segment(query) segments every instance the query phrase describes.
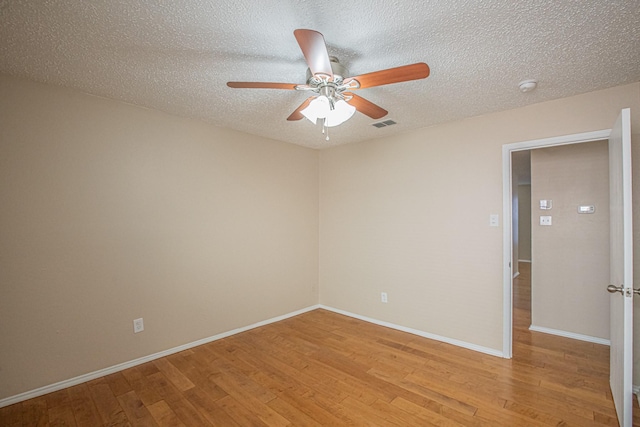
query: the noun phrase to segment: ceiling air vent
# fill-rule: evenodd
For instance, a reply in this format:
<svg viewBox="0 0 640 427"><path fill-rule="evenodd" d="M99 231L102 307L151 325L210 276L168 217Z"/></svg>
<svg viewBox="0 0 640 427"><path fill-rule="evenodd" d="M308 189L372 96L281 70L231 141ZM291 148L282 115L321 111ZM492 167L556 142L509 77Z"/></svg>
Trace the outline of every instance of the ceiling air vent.
<svg viewBox="0 0 640 427"><path fill-rule="evenodd" d="M373 124L374 127L381 128L397 124L398 123L393 120L384 120L386 121L378 122Z"/></svg>

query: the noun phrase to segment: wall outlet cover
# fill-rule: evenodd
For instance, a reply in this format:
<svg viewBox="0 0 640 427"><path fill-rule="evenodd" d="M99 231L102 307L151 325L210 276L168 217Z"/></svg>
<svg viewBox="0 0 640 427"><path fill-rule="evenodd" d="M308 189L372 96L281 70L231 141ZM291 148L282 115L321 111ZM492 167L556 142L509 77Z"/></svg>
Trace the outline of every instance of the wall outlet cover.
<svg viewBox="0 0 640 427"><path fill-rule="evenodd" d="M133 321L134 329L134 333L138 333L143 331L144 329L144 327L143 318L138 318Z"/></svg>
<svg viewBox="0 0 640 427"><path fill-rule="evenodd" d="M552 224L552 217L550 216L540 216L540 225L543 226L551 226Z"/></svg>

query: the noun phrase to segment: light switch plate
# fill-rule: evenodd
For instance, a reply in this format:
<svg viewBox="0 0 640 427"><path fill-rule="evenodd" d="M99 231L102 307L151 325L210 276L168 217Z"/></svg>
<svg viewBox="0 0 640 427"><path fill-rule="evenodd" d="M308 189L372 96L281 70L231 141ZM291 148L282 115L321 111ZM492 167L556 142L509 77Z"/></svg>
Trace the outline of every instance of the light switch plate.
<svg viewBox="0 0 640 427"><path fill-rule="evenodd" d="M548 210L552 209L552 200L541 200L538 202L540 202L539 206L541 210Z"/></svg>

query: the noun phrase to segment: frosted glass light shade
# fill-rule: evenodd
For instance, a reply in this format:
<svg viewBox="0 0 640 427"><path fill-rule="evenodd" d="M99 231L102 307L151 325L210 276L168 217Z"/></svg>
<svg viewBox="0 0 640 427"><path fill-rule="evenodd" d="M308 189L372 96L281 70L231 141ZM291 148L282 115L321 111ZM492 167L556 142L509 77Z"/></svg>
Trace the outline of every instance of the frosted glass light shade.
<svg viewBox="0 0 640 427"><path fill-rule="evenodd" d="M305 109L301 110L301 114L307 118L307 119L316 124L318 118L325 118L330 109L329 101L327 97L321 95L312 100L309 104Z"/></svg>
<svg viewBox="0 0 640 427"><path fill-rule="evenodd" d="M352 117L356 110L357 109L343 100L340 100L335 103L335 109L330 111L325 120L325 126L330 127L337 126L343 123Z"/></svg>
<svg viewBox="0 0 640 427"><path fill-rule="evenodd" d="M317 119L322 118L326 119L324 125L328 127L338 126L353 116L356 110L355 108L343 100L339 100L335 102L333 111L330 108L329 98L321 95L312 100L306 108L300 111L302 115L315 124L317 123Z"/></svg>

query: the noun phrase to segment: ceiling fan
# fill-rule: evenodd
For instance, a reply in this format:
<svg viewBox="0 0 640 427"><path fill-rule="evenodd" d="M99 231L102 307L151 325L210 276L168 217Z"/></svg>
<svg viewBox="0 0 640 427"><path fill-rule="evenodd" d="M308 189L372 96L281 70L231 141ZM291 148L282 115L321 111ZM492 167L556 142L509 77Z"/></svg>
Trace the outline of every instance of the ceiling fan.
<svg viewBox="0 0 640 427"><path fill-rule="evenodd" d="M339 125L350 118L356 110L374 119L383 118L389 112L351 91L429 77L430 70L427 64L422 62L350 77L346 68L334 57L329 56L323 35L317 31L306 29L296 29L294 34L309 67L307 71L307 84L300 84L261 82L228 82L227 86L235 88L299 90L311 92L312 96L305 100L286 120L293 121L306 117L315 124L321 118L323 126L323 134L330 127Z"/></svg>

